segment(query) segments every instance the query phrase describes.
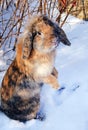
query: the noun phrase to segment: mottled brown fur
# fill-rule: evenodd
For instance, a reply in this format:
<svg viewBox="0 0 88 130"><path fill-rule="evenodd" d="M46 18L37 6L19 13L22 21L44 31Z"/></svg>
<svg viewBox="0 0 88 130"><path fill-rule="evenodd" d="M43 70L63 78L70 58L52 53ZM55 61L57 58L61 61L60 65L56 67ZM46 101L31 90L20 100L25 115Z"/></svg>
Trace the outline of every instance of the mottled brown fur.
<svg viewBox="0 0 88 130"><path fill-rule="evenodd" d="M37 112L39 111L40 101L40 83L46 83L52 86L53 88L58 89L59 85L57 80L58 74L54 66L54 62L56 53L56 48L61 40L64 44L71 45L62 29L59 28L57 24L54 23L46 17L44 16L36 16L30 20L29 20L27 25L21 38L19 38L16 50L16 57L8 69L4 77L2 82L1 95L1 110L7 115L11 118L14 119L18 120L23 121L29 120L36 117Z"/></svg>

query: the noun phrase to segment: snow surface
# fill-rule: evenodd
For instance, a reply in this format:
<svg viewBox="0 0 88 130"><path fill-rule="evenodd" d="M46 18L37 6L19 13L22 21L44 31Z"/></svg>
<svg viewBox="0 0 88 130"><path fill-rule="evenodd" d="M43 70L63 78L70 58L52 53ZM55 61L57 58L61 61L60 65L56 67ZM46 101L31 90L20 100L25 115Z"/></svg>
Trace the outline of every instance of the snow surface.
<svg viewBox="0 0 88 130"><path fill-rule="evenodd" d="M56 60L55 65L58 71L59 71L59 75L58 80L60 84L62 89L61 89L57 91L53 89L49 86L48 85L44 85L44 86L41 93L41 110L45 113L46 117L47 118L43 121L35 120L27 121L25 124L18 121L12 120L10 119L2 113L0 113L0 130L88 130L88 80L88 22L85 22L71 16L70 16L64 26L64 29L68 36L72 44L71 47L69 47L65 46L61 43L59 47L58 47ZM4 60L2 56L3 52L4 51L0 50L0 69L6 66L5 60ZM4 74L4 72L0 73L0 81L1 83Z"/></svg>

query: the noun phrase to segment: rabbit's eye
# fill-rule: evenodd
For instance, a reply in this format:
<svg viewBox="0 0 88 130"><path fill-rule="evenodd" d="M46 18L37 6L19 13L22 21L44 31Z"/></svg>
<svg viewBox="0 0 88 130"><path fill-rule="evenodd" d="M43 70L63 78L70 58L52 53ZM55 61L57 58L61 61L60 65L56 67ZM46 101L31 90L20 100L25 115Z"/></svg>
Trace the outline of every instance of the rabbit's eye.
<svg viewBox="0 0 88 130"><path fill-rule="evenodd" d="M38 35L41 35L41 32L37 32Z"/></svg>

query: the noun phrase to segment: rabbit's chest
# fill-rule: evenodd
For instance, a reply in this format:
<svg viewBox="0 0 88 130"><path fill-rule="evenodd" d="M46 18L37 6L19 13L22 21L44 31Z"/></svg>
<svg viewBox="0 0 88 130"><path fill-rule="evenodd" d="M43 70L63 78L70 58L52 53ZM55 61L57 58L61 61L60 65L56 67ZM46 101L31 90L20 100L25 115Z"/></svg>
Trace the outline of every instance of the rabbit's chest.
<svg viewBox="0 0 88 130"><path fill-rule="evenodd" d="M37 64L36 67L35 72L38 76L42 76L43 77L47 76L51 74L53 69L53 63L43 63L41 64Z"/></svg>

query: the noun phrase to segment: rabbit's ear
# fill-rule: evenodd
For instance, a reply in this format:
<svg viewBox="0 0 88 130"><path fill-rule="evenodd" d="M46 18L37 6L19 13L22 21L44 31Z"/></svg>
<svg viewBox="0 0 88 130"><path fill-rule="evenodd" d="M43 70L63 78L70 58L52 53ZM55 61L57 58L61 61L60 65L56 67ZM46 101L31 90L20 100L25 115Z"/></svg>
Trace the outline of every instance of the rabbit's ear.
<svg viewBox="0 0 88 130"><path fill-rule="evenodd" d="M33 42L32 35L33 34L29 33L25 36L23 43L22 57L24 59L28 59L32 51L33 47Z"/></svg>
<svg viewBox="0 0 88 130"><path fill-rule="evenodd" d="M71 44L69 40L66 35L66 33L62 30L64 29L60 28L56 23L54 26L54 32L55 36L59 38L59 41L63 43L65 45L66 45L70 46Z"/></svg>
<svg viewBox="0 0 88 130"><path fill-rule="evenodd" d="M70 46L71 44L64 31L62 31L64 30L59 27L58 28L59 36L60 41L65 45L66 45Z"/></svg>

